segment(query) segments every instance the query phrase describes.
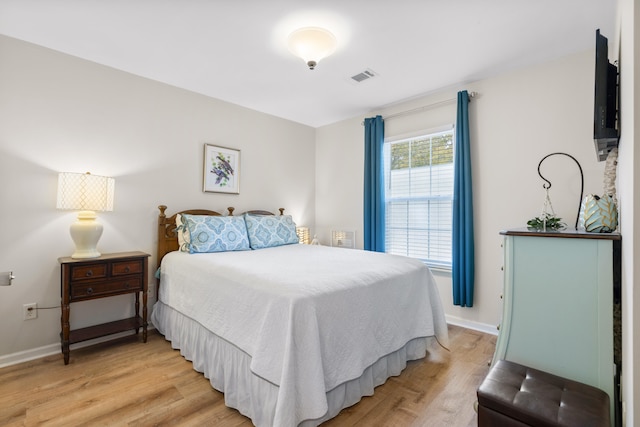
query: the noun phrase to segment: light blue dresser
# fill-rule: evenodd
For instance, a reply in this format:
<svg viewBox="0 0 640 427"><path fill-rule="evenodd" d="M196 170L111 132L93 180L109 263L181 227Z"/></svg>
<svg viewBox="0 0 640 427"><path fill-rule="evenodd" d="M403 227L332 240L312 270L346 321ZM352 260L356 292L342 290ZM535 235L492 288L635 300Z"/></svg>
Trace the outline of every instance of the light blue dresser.
<svg viewBox="0 0 640 427"><path fill-rule="evenodd" d="M619 317L619 255L621 238L619 234L589 233L577 231L541 232L520 229L500 232L504 237L504 268L503 313L493 361L505 359L597 387L610 394L612 421L619 420L617 380L620 366L619 344L614 346L615 339L619 343L619 333L614 333L614 317Z"/></svg>

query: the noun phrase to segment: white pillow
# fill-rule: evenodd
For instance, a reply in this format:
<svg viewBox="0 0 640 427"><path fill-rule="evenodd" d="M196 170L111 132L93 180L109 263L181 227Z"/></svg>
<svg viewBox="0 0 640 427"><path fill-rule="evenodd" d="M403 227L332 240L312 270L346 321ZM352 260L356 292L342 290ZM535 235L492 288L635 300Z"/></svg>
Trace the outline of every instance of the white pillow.
<svg viewBox="0 0 640 427"><path fill-rule="evenodd" d="M183 223L181 214L176 214L176 231L178 239L179 247L179 251L185 252L189 252L189 248L190 238L189 228Z"/></svg>

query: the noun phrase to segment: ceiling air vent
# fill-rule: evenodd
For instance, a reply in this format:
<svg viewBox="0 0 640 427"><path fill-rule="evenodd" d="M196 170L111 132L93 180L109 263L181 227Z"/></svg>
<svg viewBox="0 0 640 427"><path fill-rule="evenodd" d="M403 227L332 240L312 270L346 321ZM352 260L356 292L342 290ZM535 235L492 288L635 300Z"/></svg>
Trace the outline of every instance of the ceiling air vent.
<svg viewBox="0 0 640 427"><path fill-rule="evenodd" d="M361 83L362 82L370 79L377 76L377 75L374 71L370 69L367 69L355 75L351 76L351 80L357 83Z"/></svg>

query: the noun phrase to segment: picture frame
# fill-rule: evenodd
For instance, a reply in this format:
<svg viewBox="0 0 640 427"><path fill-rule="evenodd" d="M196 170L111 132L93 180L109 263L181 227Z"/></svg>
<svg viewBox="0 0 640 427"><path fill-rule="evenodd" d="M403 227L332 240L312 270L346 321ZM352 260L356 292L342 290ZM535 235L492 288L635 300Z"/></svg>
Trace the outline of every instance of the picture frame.
<svg viewBox="0 0 640 427"><path fill-rule="evenodd" d="M209 192L239 194L240 168L240 150L211 144L204 144L204 151L203 176L203 192Z"/></svg>
<svg viewBox="0 0 640 427"><path fill-rule="evenodd" d="M331 229L331 247L337 247L344 248L355 249L355 230L345 229Z"/></svg>

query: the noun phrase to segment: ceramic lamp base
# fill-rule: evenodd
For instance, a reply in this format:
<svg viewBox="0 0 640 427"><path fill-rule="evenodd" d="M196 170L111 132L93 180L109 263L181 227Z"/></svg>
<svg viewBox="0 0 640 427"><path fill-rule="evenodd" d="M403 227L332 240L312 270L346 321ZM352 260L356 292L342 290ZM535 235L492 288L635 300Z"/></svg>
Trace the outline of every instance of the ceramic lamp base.
<svg viewBox="0 0 640 427"><path fill-rule="evenodd" d="M96 215L94 211L81 211L78 215L78 220L71 225L70 232L72 238L76 246L76 251L70 256L73 258L96 258L102 254L95 249L103 231L103 225L95 221Z"/></svg>

